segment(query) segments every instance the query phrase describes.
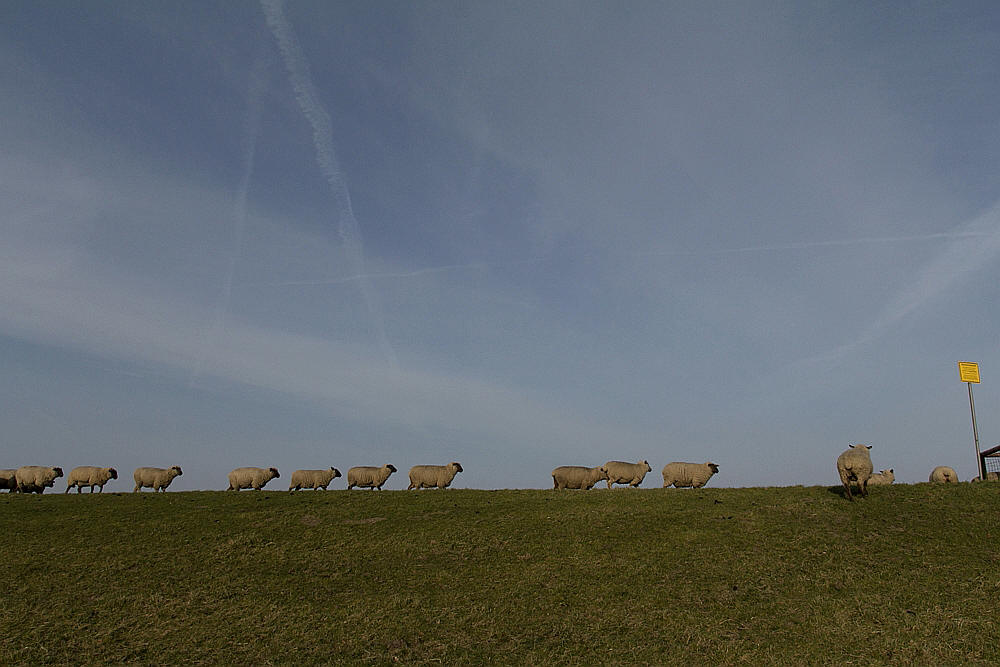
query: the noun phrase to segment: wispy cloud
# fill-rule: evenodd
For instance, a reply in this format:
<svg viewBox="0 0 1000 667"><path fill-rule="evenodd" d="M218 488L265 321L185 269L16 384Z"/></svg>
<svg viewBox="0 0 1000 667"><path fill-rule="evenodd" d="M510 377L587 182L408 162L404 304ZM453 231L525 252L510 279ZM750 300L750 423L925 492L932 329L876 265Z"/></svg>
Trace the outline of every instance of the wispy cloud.
<svg viewBox="0 0 1000 667"><path fill-rule="evenodd" d="M386 334L384 320L378 296L366 277L363 240L359 224L354 214L350 194L334 149L332 122L313 83L308 63L300 46L292 25L285 16L283 0L260 0L268 25L277 43L288 72L300 108L312 127L314 148L320 169L328 183L338 207L339 233L352 264L352 274L359 276L358 283L374 326L378 344L386 360L393 366L398 365L396 354Z"/></svg>

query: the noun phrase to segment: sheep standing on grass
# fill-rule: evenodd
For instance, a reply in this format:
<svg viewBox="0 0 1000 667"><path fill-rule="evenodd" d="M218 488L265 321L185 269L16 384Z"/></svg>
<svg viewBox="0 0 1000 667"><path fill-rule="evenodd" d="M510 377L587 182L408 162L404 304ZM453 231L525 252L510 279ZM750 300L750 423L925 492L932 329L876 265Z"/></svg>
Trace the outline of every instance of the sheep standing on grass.
<svg viewBox="0 0 1000 667"><path fill-rule="evenodd" d="M933 483L958 483L959 479L957 474L953 468L946 466L939 466L934 468L929 477L929 481Z"/></svg>
<svg viewBox="0 0 1000 667"><path fill-rule="evenodd" d="M711 462L701 463L672 462L667 464L662 470L663 482L663 488L667 488L672 485L676 488L688 487L699 488L705 485L714 474L718 473L719 466Z"/></svg>
<svg viewBox="0 0 1000 667"><path fill-rule="evenodd" d="M608 480L608 471L606 466L593 467L577 466L561 466L553 469L552 474L554 489L580 489L589 490L599 481Z"/></svg>
<svg viewBox="0 0 1000 667"><path fill-rule="evenodd" d="M841 453L837 460L837 469L848 500L853 500L850 486L850 482L857 482L858 494L863 497L867 496L867 485L873 469L869 451L871 446L860 444L851 444L850 448Z"/></svg>
<svg viewBox="0 0 1000 667"><path fill-rule="evenodd" d="M417 465L410 468L409 475L410 484L407 489L438 488L444 489L449 487L457 473L464 471L459 462L452 462L446 465Z"/></svg>
<svg viewBox="0 0 1000 667"><path fill-rule="evenodd" d="M252 488L258 491L272 479L280 477L278 469L274 467L267 468L249 467L240 467L231 471L228 476L229 486L227 490L229 491Z"/></svg>
<svg viewBox="0 0 1000 667"><path fill-rule="evenodd" d="M137 468L134 472L135 487L133 492L139 492L141 488L152 488L154 492L159 491L164 492L175 477L183 474L181 468L175 465L168 469L152 467L143 467Z"/></svg>
<svg viewBox="0 0 1000 667"><path fill-rule="evenodd" d="M869 479L868 484L869 486L882 485L891 485L894 481L894 472L892 468L887 470L882 470L878 473L873 473Z"/></svg>
<svg viewBox="0 0 1000 667"><path fill-rule="evenodd" d="M45 487L51 488L54 484L55 479L63 476L63 470L59 467L31 466L22 466L15 471L15 478L17 487L20 492L27 493L35 492L40 494L44 492Z"/></svg>
<svg viewBox="0 0 1000 667"><path fill-rule="evenodd" d="M296 491L302 488L309 488L315 490L320 489L327 490L328 485L334 479L342 476L339 470L333 467L323 470L297 470L292 473L289 491Z"/></svg>
<svg viewBox="0 0 1000 667"><path fill-rule="evenodd" d="M9 493L17 492L16 469L0 469L0 489L7 489Z"/></svg>
<svg viewBox="0 0 1000 667"><path fill-rule="evenodd" d="M111 479L118 480L118 472L113 468L109 467L105 468L93 466L81 466L73 469L70 473L67 479L67 487L65 493L68 493L72 487L76 486L78 493L81 493L84 486L89 486L92 494L96 485L99 489L99 492L103 492L103 486Z"/></svg>
<svg viewBox="0 0 1000 667"><path fill-rule="evenodd" d="M638 487L642 482L646 473L651 471L651 467L645 459L637 463L630 463L619 461L608 461L605 465L608 474L607 483L607 487L611 490L613 483L628 484L633 487Z"/></svg>
<svg viewBox="0 0 1000 667"><path fill-rule="evenodd" d="M355 486L380 490L390 475L398 470L391 464L386 464L381 467L363 466L352 467L348 472L347 480L348 482L348 490L350 490Z"/></svg>
<svg viewBox="0 0 1000 667"><path fill-rule="evenodd" d="M986 481L1000 481L1000 472L987 472L986 477ZM983 481L981 477L977 476L970 481L975 482L979 482ZM0 475L2 475L3 471L0 471ZM1 485L0 488L4 488Z"/></svg>

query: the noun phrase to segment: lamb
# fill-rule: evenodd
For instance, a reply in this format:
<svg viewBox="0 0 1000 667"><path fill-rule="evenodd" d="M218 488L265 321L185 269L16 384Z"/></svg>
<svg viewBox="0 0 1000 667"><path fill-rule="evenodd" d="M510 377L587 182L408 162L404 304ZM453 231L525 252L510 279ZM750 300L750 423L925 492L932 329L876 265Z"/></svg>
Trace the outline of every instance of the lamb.
<svg viewBox="0 0 1000 667"><path fill-rule="evenodd" d="M929 481L933 483L958 483L959 479L957 474L953 468L946 466L939 466L934 468L929 477Z"/></svg>
<svg viewBox="0 0 1000 667"><path fill-rule="evenodd" d="M35 492L40 494L44 492L44 488L53 486L55 479L63 476L63 470L59 467L31 466L22 466L15 470L15 480L19 491L25 493Z"/></svg>
<svg viewBox="0 0 1000 667"><path fill-rule="evenodd" d="M987 472L986 477L986 481L1000 481L1000 472ZM978 482L983 481L981 477L977 476L970 481L974 482ZM4 471L0 471L1 476Z"/></svg>
<svg viewBox="0 0 1000 667"><path fill-rule="evenodd" d="M7 489L9 493L15 493L18 489L16 478L16 469L0 469L0 489Z"/></svg>
<svg viewBox="0 0 1000 667"><path fill-rule="evenodd" d="M167 469L152 467L143 467L137 468L134 472L135 487L133 492L139 492L141 488L152 488L154 492L159 491L164 492L175 477L183 474L181 468L175 465Z"/></svg>
<svg viewBox="0 0 1000 667"><path fill-rule="evenodd" d="M347 480L348 482L348 490L351 490L354 486L371 488L380 490L390 475L398 470L391 464L386 464L382 467L362 466L352 467L348 472Z"/></svg>
<svg viewBox="0 0 1000 667"><path fill-rule="evenodd" d="M869 486L878 485L891 485L894 481L894 472L892 468L887 470L882 470L878 473L873 473L869 479L868 484Z"/></svg>
<svg viewBox="0 0 1000 667"><path fill-rule="evenodd" d="M342 476L339 470L333 467L323 470L297 470L292 474L289 491L297 491L304 487L315 490L319 488L326 490L330 482L334 479Z"/></svg>
<svg viewBox="0 0 1000 667"><path fill-rule="evenodd" d="M607 466L592 467L578 466L561 466L553 469L552 474L554 489L580 489L589 490L599 481L609 479Z"/></svg>
<svg viewBox="0 0 1000 667"><path fill-rule="evenodd" d="M867 485L873 470L869 451L872 446L860 444L852 444L849 449L840 454L837 460L837 469L848 500L853 500L850 485L852 481L857 483L859 496L867 497Z"/></svg>
<svg viewBox="0 0 1000 667"><path fill-rule="evenodd" d="M637 488L642 482L646 473L651 472L651 468L646 459L634 464L620 461L608 461L605 465L608 474L607 483L607 487L611 490L613 483L627 484Z"/></svg>
<svg viewBox="0 0 1000 667"><path fill-rule="evenodd" d="M449 487L458 472L464 472L459 462L452 462L446 465L418 465L411 467L409 474L410 484L407 489L438 488L444 489Z"/></svg>
<svg viewBox="0 0 1000 667"><path fill-rule="evenodd" d="M99 492L103 492L103 486L111 479L118 479L118 474L116 470L110 467L106 468L91 466L81 466L73 469L67 479L67 487L65 493L68 493L72 487L76 486L78 493L81 493L84 486L89 486L92 494L96 485L99 489Z"/></svg>
<svg viewBox="0 0 1000 667"><path fill-rule="evenodd" d="M247 467L240 467L231 471L228 476L229 484L228 491L238 491L245 488L252 488L258 491L272 479L280 477L278 469L274 467L267 468Z"/></svg>
<svg viewBox="0 0 1000 667"><path fill-rule="evenodd" d="M686 487L699 488L705 485L714 474L718 473L719 467L715 463L707 462L703 464L679 462L670 462L662 469L663 483L663 488L667 488L672 485L676 488Z"/></svg>

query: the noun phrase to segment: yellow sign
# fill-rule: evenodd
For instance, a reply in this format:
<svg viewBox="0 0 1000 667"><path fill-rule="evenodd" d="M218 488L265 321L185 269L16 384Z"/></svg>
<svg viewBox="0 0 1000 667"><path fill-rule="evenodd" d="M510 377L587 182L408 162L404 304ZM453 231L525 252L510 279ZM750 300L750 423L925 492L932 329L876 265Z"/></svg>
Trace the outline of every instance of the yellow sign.
<svg viewBox="0 0 1000 667"><path fill-rule="evenodd" d="M974 362L958 362L960 377L962 382L976 383L980 383L980 377L978 363Z"/></svg>

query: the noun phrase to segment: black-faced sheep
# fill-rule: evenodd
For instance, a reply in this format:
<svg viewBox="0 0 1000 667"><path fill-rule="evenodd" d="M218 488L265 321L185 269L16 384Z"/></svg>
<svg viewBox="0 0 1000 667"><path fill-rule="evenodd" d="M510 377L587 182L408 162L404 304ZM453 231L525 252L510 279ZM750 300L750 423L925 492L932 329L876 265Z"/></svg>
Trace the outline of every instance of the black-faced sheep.
<svg viewBox="0 0 1000 667"><path fill-rule="evenodd" d="M599 481L608 480L608 471L606 466L593 467L577 466L561 466L553 469L552 474L554 489L580 489L589 490Z"/></svg>
<svg viewBox="0 0 1000 667"><path fill-rule="evenodd" d="M267 468L249 467L241 467L233 470L228 474L229 486L227 490L229 491L252 488L258 491L272 479L280 477L278 469L274 467Z"/></svg>
<svg viewBox="0 0 1000 667"><path fill-rule="evenodd" d="M628 484L633 487L638 487L642 482L646 473L651 471L651 467L645 459L636 463L630 463L619 461L608 461L605 465L608 475L607 486L610 489L614 483L624 484Z"/></svg>
<svg viewBox="0 0 1000 667"><path fill-rule="evenodd" d="M327 469L313 470L297 470L292 473L289 491L295 491L305 488L327 490L328 485L335 479L342 476L339 470L333 467Z"/></svg>
<svg viewBox="0 0 1000 667"><path fill-rule="evenodd" d="M139 492L141 488L151 488L155 491L164 492L174 478L183 474L181 468L175 465L167 469L154 467L139 467L134 472L134 479L135 483L134 492Z"/></svg>
<svg viewBox="0 0 1000 667"><path fill-rule="evenodd" d="M446 465L417 465L410 468L409 475L410 484L407 489L436 488L448 488L456 475L464 470L459 462L452 462Z"/></svg>
<svg viewBox="0 0 1000 667"><path fill-rule="evenodd" d="M700 463L673 462L667 464L662 471L664 489L672 485L676 488L686 487L699 488L705 485L713 475L717 473L719 469L718 465L710 462Z"/></svg>
<svg viewBox="0 0 1000 667"><path fill-rule="evenodd" d="M67 487L65 493L69 493L70 489L75 486L80 494L84 486L89 486L92 494L94 491L94 486L98 487L99 492L103 492L103 486L111 479L118 479L117 471L113 468L109 467L105 468L93 466L81 466L73 469L67 478Z"/></svg>
<svg viewBox="0 0 1000 667"><path fill-rule="evenodd" d="M15 475L16 483L19 491L25 493L43 493L45 488L51 488L54 484L55 479L63 476L63 470L59 467L31 466L22 466L16 470Z"/></svg>
<svg viewBox="0 0 1000 667"><path fill-rule="evenodd" d="M860 444L853 444L837 458L837 468L840 479L845 489L845 493L848 500L853 500L850 486L851 482L857 482L858 492L862 497L867 496L867 485L873 469L869 451L871 446Z"/></svg>
<svg viewBox="0 0 1000 667"><path fill-rule="evenodd" d="M359 466L350 468L347 475L348 487L349 491L355 486L380 490L390 475L398 470L391 464L386 464L380 467L366 466Z"/></svg>

